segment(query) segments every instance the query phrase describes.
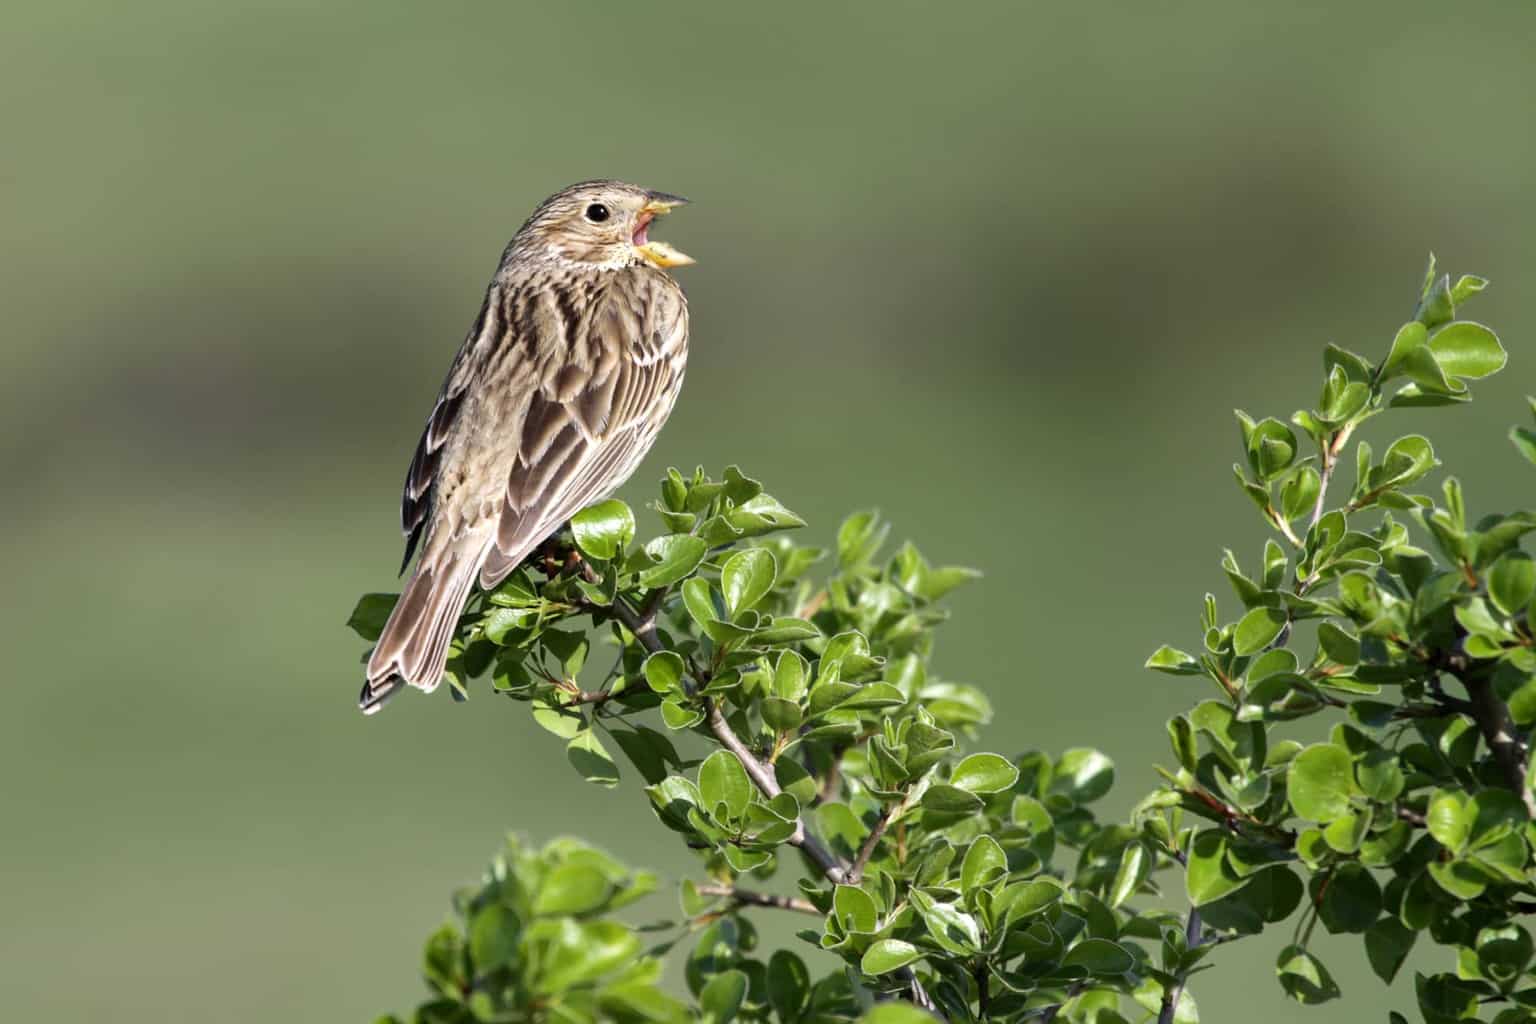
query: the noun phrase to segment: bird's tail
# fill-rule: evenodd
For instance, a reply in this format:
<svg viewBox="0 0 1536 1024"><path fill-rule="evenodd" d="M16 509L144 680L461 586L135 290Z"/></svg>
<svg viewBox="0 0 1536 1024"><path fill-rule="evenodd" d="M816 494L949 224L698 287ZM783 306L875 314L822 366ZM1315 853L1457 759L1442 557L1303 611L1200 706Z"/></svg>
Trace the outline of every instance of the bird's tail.
<svg viewBox="0 0 1536 1024"><path fill-rule="evenodd" d="M373 714L405 684L432 692L441 680L455 626L489 547L483 543L466 544L459 542L434 559L424 555L404 589L383 630L367 664L366 680L358 700L364 714Z"/></svg>

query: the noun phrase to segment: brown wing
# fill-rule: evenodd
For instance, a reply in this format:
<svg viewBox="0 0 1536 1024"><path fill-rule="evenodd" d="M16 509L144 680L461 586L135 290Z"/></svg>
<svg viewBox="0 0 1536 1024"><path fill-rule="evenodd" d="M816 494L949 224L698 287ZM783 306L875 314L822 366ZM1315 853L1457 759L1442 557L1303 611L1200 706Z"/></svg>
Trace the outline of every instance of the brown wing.
<svg viewBox="0 0 1536 1024"><path fill-rule="evenodd" d="M548 368L524 415L516 459L510 472L495 545L480 574L483 589L497 585L529 552L581 508L614 490L630 476L654 441L671 410L681 384L686 356L687 306L675 281L657 272L620 273L587 307L575 324L563 366Z"/></svg>
<svg viewBox="0 0 1536 1024"><path fill-rule="evenodd" d="M401 525L407 541L401 567L403 573L429 524L436 482L441 465L443 447L452 430L474 376L476 354L487 340L495 341L503 329L501 321L501 294L494 283L490 288L475 321L457 354L427 421L406 475L401 502Z"/></svg>

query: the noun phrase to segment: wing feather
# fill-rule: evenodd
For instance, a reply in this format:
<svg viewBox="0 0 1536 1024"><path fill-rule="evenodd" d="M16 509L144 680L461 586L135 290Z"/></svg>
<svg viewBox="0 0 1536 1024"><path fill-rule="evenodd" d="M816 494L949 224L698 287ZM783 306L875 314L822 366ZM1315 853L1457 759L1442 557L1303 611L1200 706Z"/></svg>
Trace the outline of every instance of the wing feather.
<svg viewBox="0 0 1536 1024"><path fill-rule="evenodd" d="M613 287L601 294L584 322L584 337L572 341L570 363L547 375L545 385L531 397L524 419L517 459L509 475L495 546L481 570L480 584L487 589L494 587L535 547L577 511L623 484L649 449L671 409L681 384L687 341L686 307L674 282L641 277L642 287Z"/></svg>
<svg viewBox="0 0 1536 1024"><path fill-rule="evenodd" d="M499 337L503 329L499 289L493 284L488 290L479 313L456 356L425 425L407 472L401 500L401 523L406 542L400 572L408 565L431 519L433 494L441 467L443 447L455 425L470 384L475 376L475 354Z"/></svg>

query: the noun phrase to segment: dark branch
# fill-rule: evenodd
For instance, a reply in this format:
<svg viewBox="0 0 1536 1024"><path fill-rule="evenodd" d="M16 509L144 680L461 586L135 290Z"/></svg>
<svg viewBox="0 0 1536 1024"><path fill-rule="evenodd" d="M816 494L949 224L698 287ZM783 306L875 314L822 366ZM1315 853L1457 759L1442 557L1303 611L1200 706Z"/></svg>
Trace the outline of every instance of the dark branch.
<svg viewBox="0 0 1536 1024"><path fill-rule="evenodd" d="M782 792L771 767L760 761L735 733L716 704L705 698L706 722L717 739L734 754L758 789L771 800ZM802 816L796 823L795 833L786 841L802 850L828 880L837 883L843 881L844 869L838 859L807 830ZM647 651L654 653L663 648L656 634L654 618L647 620L621 597L616 597L611 612L624 624Z"/></svg>
<svg viewBox="0 0 1536 1024"><path fill-rule="evenodd" d="M716 703L706 698L706 721L711 731L721 743L735 755L759 790L771 800L782 792L771 768L759 760L734 732ZM802 850L828 880L838 884L843 881L845 871L836 857L808 832L802 817L797 820L795 831L786 842Z"/></svg>
<svg viewBox="0 0 1536 1024"><path fill-rule="evenodd" d="M1526 746L1511 718L1507 707L1497 694L1490 678L1469 673L1460 677L1467 691L1472 708L1471 713L1502 772L1507 786L1519 796L1529 817L1536 821L1536 799L1526 781L1528 767Z"/></svg>
<svg viewBox="0 0 1536 1024"><path fill-rule="evenodd" d="M1157 1024L1173 1024L1178 1003L1185 985L1185 977L1182 973L1177 976L1175 983L1165 988L1160 1008ZM1202 928L1201 916L1197 907L1191 906L1187 917L1185 931L1186 949L1195 949L1200 944ZM1182 851L1174 850L1174 858L1187 872L1188 864L1187 858Z"/></svg>
<svg viewBox="0 0 1536 1024"><path fill-rule="evenodd" d="M737 888L733 886L710 884L697 885L697 891L704 895L724 897L730 899L735 905L780 909L821 916L822 912L807 900L793 897L788 897Z"/></svg>
<svg viewBox="0 0 1536 1024"><path fill-rule="evenodd" d="M869 835L861 847L845 879L846 884L857 885L862 879L864 871L876 848L887 830L895 807L884 808L875 823Z"/></svg>

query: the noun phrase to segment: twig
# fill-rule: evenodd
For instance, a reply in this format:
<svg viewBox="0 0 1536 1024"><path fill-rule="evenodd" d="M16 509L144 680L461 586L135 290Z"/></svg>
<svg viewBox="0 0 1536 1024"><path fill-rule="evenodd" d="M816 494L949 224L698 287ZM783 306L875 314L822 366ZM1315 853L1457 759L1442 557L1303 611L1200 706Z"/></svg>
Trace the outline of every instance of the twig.
<svg viewBox="0 0 1536 1024"><path fill-rule="evenodd" d="M1185 976L1180 973L1175 983L1165 989L1158 1018L1158 1024L1173 1024L1178 1002L1182 995L1185 983ZM1185 936L1187 949L1193 949L1198 946L1201 929L1201 917L1197 908L1191 906L1186 923Z"/></svg>
<svg viewBox="0 0 1536 1024"><path fill-rule="evenodd" d="M1317 524L1322 517L1328 490L1332 475L1337 463L1337 457L1354 429L1354 424L1347 424L1326 443L1321 446L1322 468L1320 475L1320 488L1309 521L1309 529Z"/></svg>
<svg viewBox="0 0 1536 1024"><path fill-rule="evenodd" d="M1304 542L1297 536L1287 520L1271 504L1268 509L1268 518L1272 524L1293 547L1299 550L1305 547Z"/></svg>
<svg viewBox="0 0 1536 1024"><path fill-rule="evenodd" d="M716 704L705 698L706 721L711 731L722 744L733 753L759 790L770 799L782 792L771 768L765 765L752 753L735 733ZM796 822L795 831L787 841L803 851L828 880L838 884L843 879L844 869L838 859L807 830L802 816ZM613 615L625 625L646 650L654 653L663 649L656 632L654 620L647 621L622 597L616 596L612 608Z"/></svg>
<svg viewBox="0 0 1536 1024"><path fill-rule="evenodd" d="M1429 668L1447 673L1460 680L1470 699L1463 702L1440 692L1437 683L1431 678L1430 688L1436 699L1454 709L1470 716L1476 723L1503 775L1506 786L1519 797L1529 818L1536 821L1536 798L1526 780L1528 772L1528 747L1511 718L1507 706L1499 696L1486 672L1477 670L1464 652L1432 649L1419 655Z"/></svg>
<svg viewBox="0 0 1536 1024"><path fill-rule="evenodd" d="M823 916L822 912L807 900L742 889L727 885L703 884L696 887L699 894L728 898L738 905L780 909L815 915L819 917Z"/></svg>
<svg viewBox="0 0 1536 1024"><path fill-rule="evenodd" d="M869 835L861 847L845 878L845 884L856 885L862 880L863 873L876 847L886 832L893 814L897 808L893 805L882 810Z"/></svg>
<svg viewBox="0 0 1536 1024"><path fill-rule="evenodd" d="M735 755L759 790L770 799L779 795L782 791L772 771L752 753L735 733L714 701L705 697L706 721L711 731L720 742ZM840 883L844 880L845 870L836 857L807 831L802 817L797 819L794 832L787 841L791 845L798 847L831 882Z"/></svg>
<svg viewBox="0 0 1536 1024"><path fill-rule="evenodd" d="M759 790L771 799L782 791L771 769L760 761L735 733L715 702L705 698L706 722L717 739L734 754ZM846 871L839 859L808 831L802 815L796 822L795 831L787 841L801 850L825 877L834 884L843 883ZM637 611L621 596L616 595L611 609L613 614L648 652L655 653L663 648L656 634L654 609L649 617ZM936 1014L937 1008L912 967L908 964L895 975L906 984L911 1003L926 1011Z"/></svg>
<svg viewBox="0 0 1536 1024"><path fill-rule="evenodd" d="M567 706L585 705L590 704L599 705L605 703L615 695L611 692L606 690L598 691L584 691L578 689L574 691L564 690Z"/></svg>
<svg viewBox="0 0 1536 1024"><path fill-rule="evenodd" d="M832 746L829 751L829 765L826 773L821 779L814 799L816 804L826 803L838 794L841 773L840 764L845 749L840 746ZM815 774L808 748L802 759L802 763L809 774Z"/></svg>
<svg viewBox="0 0 1536 1024"><path fill-rule="evenodd" d="M1157 1024L1173 1024L1177 1005L1183 991L1186 979L1184 973L1179 973L1173 985L1166 986L1162 999ZM1202 928L1201 916L1198 909L1192 905L1189 911L1185 928L1186 951L1199 947ZM1173 854L1174 858L1187 872L1189 860L1182 850L1174 849Z"/></svg>
<svg viewBox="0 0 1536 1024"><path fill-rule="evenodd" d="M731 728L718 704L706 696L703 701L706 711L706 723L719 741L736 756L758 789L770 799L779 795L782 791L771 769L756 757Z"/></svg>
<svg viewBox="0 0 1536 1024"><path fill-rule="evenodd" d="M1490 678L1468 674L1460 677L1467 690L1472 708L1471 713L1505 777L1506 785L1519 796L1529 817L1536 821L1536 799L1526 781L1528 767L1526 749L1504 703L1497 695Z"/></svg>

